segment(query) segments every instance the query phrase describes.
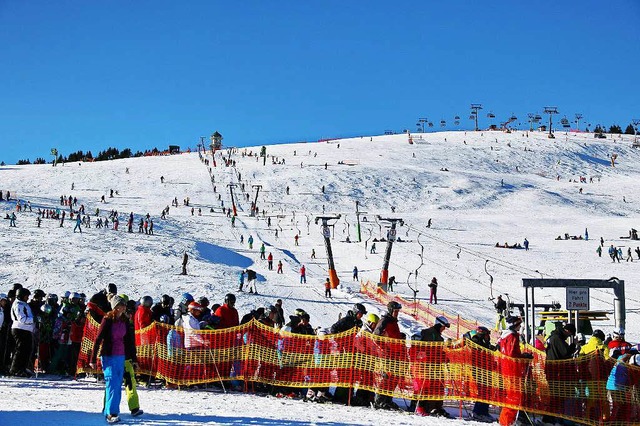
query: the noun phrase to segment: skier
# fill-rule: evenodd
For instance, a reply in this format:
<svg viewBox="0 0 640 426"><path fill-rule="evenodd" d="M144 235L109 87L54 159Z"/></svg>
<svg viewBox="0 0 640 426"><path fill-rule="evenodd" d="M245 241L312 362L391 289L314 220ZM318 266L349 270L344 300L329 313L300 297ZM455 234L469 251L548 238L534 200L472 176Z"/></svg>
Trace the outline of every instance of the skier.
<svg viewBox="0 0 640 426"><path fill-rule="evenodd" d="M34 316L27 302L31 292L25 288L20 288L16 290L16 297L11 308L11 317L13 321L11 325L11 333L15 342L15 347L11 365L10 374L19 377L30 377L34 374L28 369L28 365L31 358L33 335L35 328Z"/></svg>
<svg viewBox="0 0 640 426"><path fill-rule="evenodd" d="M326 278L326 280L324 284L325 288L325 297L332 298L331 293L331 283L329 278Z"/></svg>
<svg viewBox="0 0 640 426"><path fill-rule="evenodd" d="M502 364L502 377L505 382L504 387L506 390L506 402L511 405L519 406L522 405L522 399L523 395L518 386L519 381L528 374L528 365L506 359ZM520 349L520 335L519 330L522 323L521 317L509 316L506 320L509 327L508 330L503 331L498 343L501 353L507 357L521 359L533 359L532 355L528 353L522 353ZM519 411L508 407L503 407L500 414L499 421L500 425L505 426L513 425L520 416L524 417ZM526 419L522 418L522 424L528 424Z"/></svg>
<svg viewBox="0 0 640 426"><path fill-rule="evenodd" d="M306 283L306 269L304 265L302 265L300 269L300 284L304 283L305 285Z"/></svg>
<svg viewBox="0 0 640 426"><path fill-rule="evenodd" d="M315 249L312 249L311 255L311 259L316 259L316 256Z"/></svg>
<svg viewBox="0 0 640 426"><path fill-rule="evenodd" d="M265 253L266 249L264 243L262 243L259 250L260 252L260 258L261 260L265 260Z"/></svg>
<svg viewBox="0 0 640 426"><path fill-rule="evenodd" d="M189 258L187 253L185 252L183 256L182 265L182 270L181 275L187 275L187 269L186 269L188 261Z"/></svg>
<svg viewBox="0 0 640 426"><path fill-rule="evenodd" d="M295 246L298 246L299 245L298 240L299 240L299 236L297 233L294 237Z"/></svg>
<svg viewBox="0 0 640 426"><path fill-rule="evenodd" d="M258 294L256 284L257 279L257 275L256 272L250 269L247 269L246 272L247 279L247 283L249 288L249 293L253 293Z"/></svg>
<svg viewBox="0 0 640 426"><path fill-rule="evenodd" d="M271 252L268 255L267 259L268 263L268 268L269 270L273 270L273 256Z"/></svg>
<svg viewBox="0 0 640 426"><path fill-rule="evenodd" d="M249 249L252 249L253 248L253 244L254 240L252 236L253 235L250 235L247 241L249 246Z"/></svg>
<svg viewBox="0 0 640 426"><path fill-rule="evenodd" d="M358 270L357 266L354 266L353 271L353 281L358 281Z"/></svg>
<svg viewBox="0 0 640 426"><path fill-rule="evenodd" d="M387 305L387 312L382 317L374 330L373 334L394 339L405 339L404 334L400 332L397 317L402 307L398 302L390 301ZM376 392L374 398L374 408L381 409L396 409L399 407L392 401L392 397ZM382 375L381 385L388 389L395 389L398 379L393 374L389 374L383 370Z"/></svg>
<svg viewBox="0 0 640 426"><path fill-rule="evenodd" d="M635 250L635 251L637 255L639 260L640 260L640 247L637 247Z"/></svg>
<svg viewBox="0 0 640 426"><path fill-rule="evenodd" d="M348 311L347 314L340 319L330 327L330 333L333 334L341 333L349 330L355 327L361 328L363 324L362 320L363 316L367 314L366 308L360 303L356 303L351 310Z"/></svg>
<svg viewBox="0 0 640 426"><path fill-rule="evenodd" d="M547 361L554 361L571 359L576 349L575 343L570 345L566 342L566 339L575 335L576 329L574 324L569 323L560 328L556 328L550 335L547 341L546 350ZM568 378L564 372L565 366L554 363L545 363L545 371L547 380L551 386L558 386ZM564 407L562 399L555 397L550 397L550 406L559 408L561 411ZM552 416L548 415L544 415L541 422L553 424L560 420Z"/></svg>
<svg viewBox="0 0 640 426"><path fill-rule="evenodd" d="M390 276L388 280L387 287L388 292L394 291L393 286L396 282L396 280L395 276Z"/></svg>
<svg viewBox="0 0 640 426"><path fill-rule="evenodd" d="M507 328L506 326L505 319L507 312L507 303L503 300L502 295L498 295L497 301L494 305L497 313L497 320L495 330L502 330Z"/></svg>
<svg viewBox="0 0 640 426"><path fill-rule="evenodd" d="M222 329L232 327L239 325L239 316L237 311L234 306L236 301L236 297L233 293L228 293L225 297L224 304L219 307L214 314L216 316L220 318L220 321L218 325L218 329Z"/></svg>
<svg viewBox="0 0 640 426"><path fill-rule="evenodd" d="M444 342L442 335L445 328L450 328L450 324L446 317L442 316L438 316L435 321L433 326L422 330L420 334L420 340L424 342ZM417 402L417 406L415 410L415 414L421 416L425 416L429 415L439 417L450 417L443 407L443 400L422 400ZM436 385L430 385L426 383L424 379L416 379L414 382L414 389L420 393L427 386L432 387L428 390L440 392L444 395L444 389L442 385L439 385L439 388L433 389ZM446 362L446 356L443 350L439 350L432 353L433 358L430 359L429 362L439 364Z"/></svg>
<svg viewBox="0 0 640 426"><path fill-rule="evenodd" d="M588 241L589 237L588 230L589 229L585 228L585 234L584 232L585 238L585 240Z"/></svg>
<svg viewBox="0 0 640 426"><path fill-rule="evenodd" d="M602 247L599 245L596 250L597 253L600 258L602 255Z"/></svg>
<svg viewBox="0 0 640 426"><path fill-rule="evenodd" d="M10 227L16 227L16 223L15 222L17 217L16 216L15 212L12 212L11 216L10 217Z"/></svg>
<svg viewBox="0 0 640 426"><path fill-rule="evenodd" d="M523 244L524 247L526 251L528 251L529 243L529 242L525 236L525 238Z"/></svg>
<svg viewBox="0 0 640 426"><path fill-rule="evenodd" d="M429 285L428 285L430 289L430 301L429 303L437 304L437 292L438 282L436 278L437 277L433 277Z"/></svg>
<svg viewBox="0 0 640 426"><path fill-rule="evenodd" d="M633 262L632 251L630 246L627 250L627 256L626 261L629 262L629 261Z"/></svg>
<svg viewBox="0 0 640 426"><path fill-rule="evenodd" d="M144 296L141 300L139 305L135 313L134 320L134 328L136 331L145 328L150 325L153 321L153 317L151 308L153 305L153 299L149 296Z"/></svg>
<svg viewBox="0 0 640 426"><path fill-rule="evenodd" d="M238 280L239 286L238 291L242 292L243 290L244 283L246 272L245 270L241 270L238 276Z"/></svg>
<svg viewBox="0 0 640 426"><path fill-rule="evenodd" d="M283 274L283 265L281 260L279 260L277 266L277 273L279 274Z"/></svg>
<svg viewBox="0 0 640 426"><path fill-rule="evenodd" d="M370 254L376 254L376 246L375 241L374 244L373 242L370 250Z"/></svg>
<svg viewBox="0 0 640 426"><path fill-rule="evenodd" d="M81 224L81 216L78 214L76 218L76 223L73 232L76 233L76 230L79 230L81 234L82 233Z"/></svg>

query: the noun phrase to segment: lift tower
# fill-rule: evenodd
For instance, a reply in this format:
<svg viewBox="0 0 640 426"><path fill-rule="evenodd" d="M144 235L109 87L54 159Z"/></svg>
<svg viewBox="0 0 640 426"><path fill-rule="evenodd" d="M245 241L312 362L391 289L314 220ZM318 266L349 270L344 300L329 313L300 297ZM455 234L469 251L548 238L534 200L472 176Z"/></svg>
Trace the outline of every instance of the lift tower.
<svg viewBox="0 0 640 426"><path fill-rule="evenodd" d="M340 219L341 215L335 216L319 216L315 218L315 222L317 225L319 221L322 220L322 233L324 238L326 251L328 260L328 269L330 284L333 289L337 288L340 282L337 276L334 263L330 240L331 234L330 226L328 222L330 220L336 220Z"/></svg>
<svg viewBox="0 0 640 426"><path fill-rule="evenodd" d="M231 183L227 185L229 187L233 211L233 215L236 216L237 216L237 210L236 206L233 192L233 188L237 186L235 183Z"/></svg>
<svg viewBox="0 0 640 426"><path fill-rule="evenodd" d="M403 219L395 218L383 218L378 215L377 218L380 221L390 222L391 226L388 232L387 245L382 269L379 282L383 284L388 284L388 270L391 254L393 242L395 241L396 237L396 226L398 222L401 227L404 223Z"/></svg>
<svg viewBox="0 0 640 426"><path fill-rule="evenodd" d="M250 216L258 216L257 205L257 201L260 189L262 188L262 185L251 185L253 186L251 187L256 189L256 193L253 205L251 211Z"/></svg>

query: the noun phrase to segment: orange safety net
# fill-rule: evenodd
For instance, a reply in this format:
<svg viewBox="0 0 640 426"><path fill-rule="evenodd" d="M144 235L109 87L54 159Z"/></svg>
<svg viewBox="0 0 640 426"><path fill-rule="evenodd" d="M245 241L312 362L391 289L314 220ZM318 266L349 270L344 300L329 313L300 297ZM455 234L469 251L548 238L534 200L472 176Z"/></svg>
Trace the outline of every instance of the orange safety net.
<svg viewBox="0 0 640 426"><path fill-rule="evenodd" d="M199 384L220 381L230 381L238 386L256 383L271 386L327 388L332 386L366 390L394 397L416 400L445 400L478 401L528 412L555 416L587 424L625 425L640 424L640 391L639 386L640 368L618 363L615 377L620 383L619 391L607 392L606 385L614 364L595 353L568 361L548 361L537 353L532 360L510 358L465 340L451 344L390 339L354 329L336 335L310 336L290 334L253 321L237 327L212 331L191 331L185 334L183 329L157 323L136 332L139 372L179 385ZM94 372L87 366L99 325L88 316L77 367L79 372Z"/></svg>

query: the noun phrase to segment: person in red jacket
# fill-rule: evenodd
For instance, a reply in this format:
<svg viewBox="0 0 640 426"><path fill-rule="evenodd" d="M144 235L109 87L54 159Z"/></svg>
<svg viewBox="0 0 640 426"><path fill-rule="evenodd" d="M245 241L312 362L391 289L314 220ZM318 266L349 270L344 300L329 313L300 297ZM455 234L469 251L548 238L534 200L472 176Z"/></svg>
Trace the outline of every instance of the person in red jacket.
<svg viewBox="0 0 640 426"><path fill-rule="evenodd" d="M506 318L508 329L504 331L500 338L498 343L502 354L508 357L515 358L532 358L531 354L521 352L520 345L520 335L519 330L522 323L522 317L511 316ZM528 373L522 363L512 360L505 359L502 364L502 374L505 380L506 396L506 402L512 405L522 405L521 390L518 391L517 382ZM500 425L505 426L510 426L516 423L519 411L511 408L503 407L500 414L499 421Z"/></svg>
<svg viewBox="0 0 640 426"><path fill-rule="evenodd" d="M236 295L230 293L225 296L224 304L222 305L216 310L215 315L221 319L217 327L219 329L234 327L239 325L239 316L237 311L234 306L236 301Z"/></svg>
<svg viewBox="0 0 640 426"><path fill-rule="evenodd" d="M373 332L374 335L386 337L393 339L398 339L398 343L404 345L405 334L400 332L398 324L398 314L402 307L398 302L392 301L387 304L387 312L381 318ZM380 357L386 359L400 361L400 349L396 343L382 341L377 343L380 348ZM393 392L400 379L391 372L383 371L377 379L377 388ZM392 397L376 392L374 398L374 407L378 409L396 409L399 407L393 402Z"/></svg>
<svg viewBox="0 0 640 426"><path fill-rule="evenodd" d="M306 285L306 269L304 265L302 265L300 269L300 284L305 283Z"/></svg>
<svg viewBox="0 0 640 426"><path fill-rule="evenodd" d="M153 304L153 299L149 296L144 296L141 300L141 302L136 311L134 317L134 329L137 331L145 328L149 326L153 321L151 308Z"/></svg>

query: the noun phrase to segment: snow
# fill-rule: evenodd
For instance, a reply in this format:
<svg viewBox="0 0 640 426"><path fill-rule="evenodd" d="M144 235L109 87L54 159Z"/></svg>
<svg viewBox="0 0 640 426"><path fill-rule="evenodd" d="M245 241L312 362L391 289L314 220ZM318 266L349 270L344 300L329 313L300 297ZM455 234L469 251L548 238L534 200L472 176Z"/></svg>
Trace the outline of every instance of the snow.
<svg viewBox="0 0 640 426"><path fill-rule="evenodd" d="M382 313L384 308L358 294L359 284L351 280L351 270L357 264L361 279L378 281L386 243L377 243L377 255L368 252L372 239L385 236L387 224L374 218L402 218L405 222L397 235L408 242L394 243L389 273L397 277L396 293L412 298L407 280L419 287L418 297L428 301L428 281L438 277L439 308L492 327L495 317L485 265L494 278L493 295L508 293L514 302L525 302L521 278L621 278L626 284L627 340L639 341L640 261L613 263L605 252L610 244L622 247L626 258L629 228L638 229L640 150L632 148L632 136L596 139L590 134L556 132L556 140L549 140L543 132L483 132L445 132L416 135L412 145L406 135L388 135L319 142L267 146L267 154L286 160L285 166L241 156L242 151L257 153L261 147L238 148L235 168L222 166L218 153L212 175L226 208L231 204L227 185L244 183L251 201L255 195L252 185L262 185L257 205L273 217L271 229L264 218L248 217L250 203L236 187L239 214L233 229L213 191L208 170L195 152L165 157L149 157L102 162L0 167L0 189L31 203L34 213L18 213L17 228L10 228L7 220L0 223L3 239L0 279L6 291L13 281L48 292L81 291L90 295L111 282L131 297L171 295L177 299L186 291L219 304L227 292L236 292L238 271L249 266L259 274L258 295L239 294L237 304L240 315L281 298L287 316L300 306L310 314L312 326L328 327L356 302L363 302L369 311ZM141 398L146 421L154 424L229 423L237 414L262 424L287 420L293 423L340 423L371 424L388 414L355 408L327 407L258 397L209 393L143 390ZM57 417L59 410L72 410L64 419L87 424L102 420L98 414L103 388L87 383L1 380L0 424L31 418L27 414ZM92 216L98 207L103 218L111 208L120 212L120 231L91 228L73 234L74 223L67 218L62 229L56 220L43 219L41 229L34 225L37 207L57 208L60 196L75 196ZM341 288L333 291L333 299L325 300L323 284L328 269L321 230L314 219L323 215L342 215L335 223L332 247ZM595 325L610 333L613 326L613 291L591 289L591 309L609 311L609 320ZM261 240L284 266L284 274L268 271L258 252ZM564 290L543 289L536 291L536 302L557 300L564 305ZM154 220L154 237L136 233L139 218L149 212ZM362 243L344 241L357 241L355 206L357 200L368 221L362 223ZM401 329L411 334L424 326L407 315L401 315ZM530 251L495 248L496 243L522 244L525 237L531 242ZM587 227L590 240L555 241L558 234L583 235ZM188 276L179 275L183 252L189 253ZM307 284L299 284L298 270L302 263L307 267ZM129 211L135 214L133 235L125 231ZM2 215L15 210L15 201L0 203ZM594 253L601 235L606 240L602 259ZM171 207L167 221L159 218L165 205ZM254 249L249 251L246 241L250 234L255 238ZM188 196L196 214L181 203ZM617 154L616 166L611 168L610 155ZM294 234L300 234L300 246L294 246ZM37 409L28 400L44 401ZM579 176L586 176L587 183L575 183ZM170 206L175 196L181 206ZM110 188L119 192L110 199ZM314 248L318 259L309 259Z"/></svg>

